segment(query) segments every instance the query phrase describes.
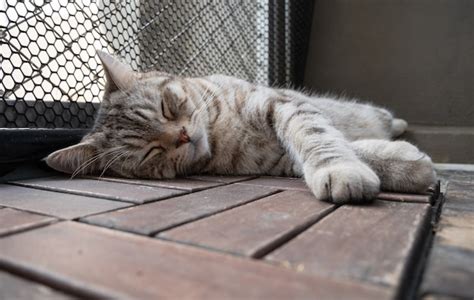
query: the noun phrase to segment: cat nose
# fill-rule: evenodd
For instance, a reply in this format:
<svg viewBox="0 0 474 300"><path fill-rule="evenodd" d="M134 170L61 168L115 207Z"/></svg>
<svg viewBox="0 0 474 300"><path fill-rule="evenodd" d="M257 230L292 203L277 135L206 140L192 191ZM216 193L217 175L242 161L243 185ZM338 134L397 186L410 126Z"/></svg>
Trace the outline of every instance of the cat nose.
<svg viewBox="0 0 474 300"><path fill-rule="evenodd" d="M190 142L190 137L189 137L185 128L184 126L180 131L179 136L177 143L177 147L178 147L182 145Z"/></svg>

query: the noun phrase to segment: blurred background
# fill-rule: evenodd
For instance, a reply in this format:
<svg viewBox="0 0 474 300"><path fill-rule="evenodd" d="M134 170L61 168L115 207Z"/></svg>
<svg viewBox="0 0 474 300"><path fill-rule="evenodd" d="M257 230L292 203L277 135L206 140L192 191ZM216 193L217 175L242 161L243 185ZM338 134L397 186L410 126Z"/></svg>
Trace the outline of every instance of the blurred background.
<svg viewBox="0 0 474 300"><path fill-rule="evenodd" d="M409 122L409 131L403 138L410 140L431 154L435 162L474 163L474 1L464 0L445 1L441 0L422 0L404 1L382 0L378 1L370 0L347 1L343 0L320 0L315 2L310 43L304 78L304 85L319 91L344 92L348 95L358 97L386 107Z"/></svg>

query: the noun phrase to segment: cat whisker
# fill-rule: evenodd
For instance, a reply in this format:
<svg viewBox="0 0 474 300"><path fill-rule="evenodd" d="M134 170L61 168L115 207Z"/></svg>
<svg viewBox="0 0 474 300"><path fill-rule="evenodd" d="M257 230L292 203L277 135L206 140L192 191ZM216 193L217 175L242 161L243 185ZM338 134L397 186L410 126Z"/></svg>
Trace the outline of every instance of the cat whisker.
<svg viewBox="0 0 474 300"><path fill-rule="evenodd" d="M102 171L99 176L99 178L102 178L105 174L106 171L112 166L114 162L118 160L123 154L124 156L123 152L122 154L120 154L116 156L107 163L107 164Z"/></svg>
<svg viewBox="0 0 474 300"><path fill-rule="evenodd" d="M105 164L103 169L101 173L101 176L104 175L104 174L107 170L108 169L112 166L114 162L118 160L118 159L123 157L127 152L123 151L121 152L119 152L113 157Z"/></svg>
<svg viewBox="0 0 474 300"><path fill-rule="evenodd" d="M113 163L126 154L128 153L126 152L121 152L108 161L99 177L100 178L102 178L105 173L113 164Z"/></svg>
<svg viewBox="0 0 474 300"><path fill-rule="evenodd" d="M208 87L207 90L203 94L200 100L198 101L202 104L201 105L196 111L198 112L195 114L199 114L206 109L209 105L209 101L207 101L211 98L208 96L207 95L210 90ZM215 93L213 92L212 92L211 95Z"/></svg>
<svg viewBox="0 0 474 300"><path fill-rule="evenodd" d="M200 100L202 104L196 111L194 116L199 116L203 111L207 110L207 109L211 103L211 100L221 95L226 91L223 85L216 84L217 88L212 91L206 98L207 92L211 89L207 88L206 90L203 94ZM194 125L196 119L192 120L192 124Z"/></svg>
<svg viewBox="0 0 474 300"><path fill-rule="evenodd" d="M96 154L89 159L84 162L76 168L76 170L72 173L71 178L72 179L75 177L86 168L95 162L99 159L107 155L109 155L114 153L117 151L121 150L121 148L119 149L111 149L111 150Z"/></svg>
<svg viewBox="0 0 474 300"><path fill-rule="evenodd" d="M184 162L185 160L183 157L180 161L179 159L176 164L178 173L186 177L187 175L187 174Z"/></svg>
<svg viewBox="0 0 474 300"><path fill-rule="evenodd" d="M206 90L202 94L199 100L198 99L199 106L193 113L191 119L191 123L194 124L194 122L196 119L196 118L202 111L203 106L207 105L206 104L204 98L206 96L210 89L209 87L206 87Z"/></svg>
<svg viewBox="0 0 474 300"><path fill-rule="evenodd" d="M200 100L201 102L202 100L203 106L199 109L201 109L201 111L209 106L210 102L210 100L214 98L218 95L217 93L219 90L222 94L224 91L223 85L216 84L217 86L217 88L212 91L210 95L208 95L208 91L210 91L210 88L207 88L205 92L202 96ZM204 98L205 97L207 98Z"/></svg>
<svg viewBox="0 0 474 300"><path fill-rule="evenodd" d="M133 154L134 153L129 153L129 155L126 155L128 156L124 159L124 163L122 163L122 165L120 169L120 172L123 173L123 169L125 165L125 163L129 158L130 160L130 158Z"/></svg>
<svg viewBox="0 0 474 300"><path fill-rule="evenodd" d="M81 172L86 168L96 161L96 160L100 158L103 153L98 153L93 156L78 166L71 175L70 179L72 179L74 178Z"/></svg>

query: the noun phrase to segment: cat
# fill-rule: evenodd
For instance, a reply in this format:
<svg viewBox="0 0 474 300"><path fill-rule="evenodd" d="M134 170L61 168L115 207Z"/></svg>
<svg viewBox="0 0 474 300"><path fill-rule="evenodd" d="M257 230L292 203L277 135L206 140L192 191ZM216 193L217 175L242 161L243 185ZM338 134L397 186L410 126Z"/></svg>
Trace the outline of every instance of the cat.
<svg viewBox="0 0 474 300"><path fill-rule="evenodd" d="M380 190L417 193L425 191L436 179L431 158L409 142L389 140L403 134L408 124L402 119L394 118L389 111L372 105L325 96L312 96L301 92L258 85L237 78L221 75L187 78L156 71L144 73L137 72L107 53L98 50L99 57L103 64L107 82L103 99L93 128L79 144L51 153L45 160L52 169L71 174L105 174L130 178L161 179L200 173L239 175L253 174L283 176L302 176L317 199L339 204L364 202L374 199Z"/></svg>

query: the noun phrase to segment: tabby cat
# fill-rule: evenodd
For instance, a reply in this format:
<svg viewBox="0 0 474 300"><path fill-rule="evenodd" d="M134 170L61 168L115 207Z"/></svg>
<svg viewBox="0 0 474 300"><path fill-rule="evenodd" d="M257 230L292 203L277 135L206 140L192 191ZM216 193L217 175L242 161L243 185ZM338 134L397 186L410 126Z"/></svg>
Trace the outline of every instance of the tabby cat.
<svg viewBox="0 0 474 300"><path fill-rule="evenodd" d="M283 176L303 176L316 198L336 203L360 202L373 199L380 190L407 192L423 192L436 179L431 158L406 141L388 141L406 131L407 123L403 120L394 118L387 110L366 104L323 96L313 96L287 89L271 88L224 75L189 78L180 77L162 72L139 73L104 52L97 52L104 66L107 82L106 91L92 131L78 144L52 153L46 159L47 164L54 169L71 174L104 174L132 178L170 178L198 173L239 175L260 174Z"/></svg>

